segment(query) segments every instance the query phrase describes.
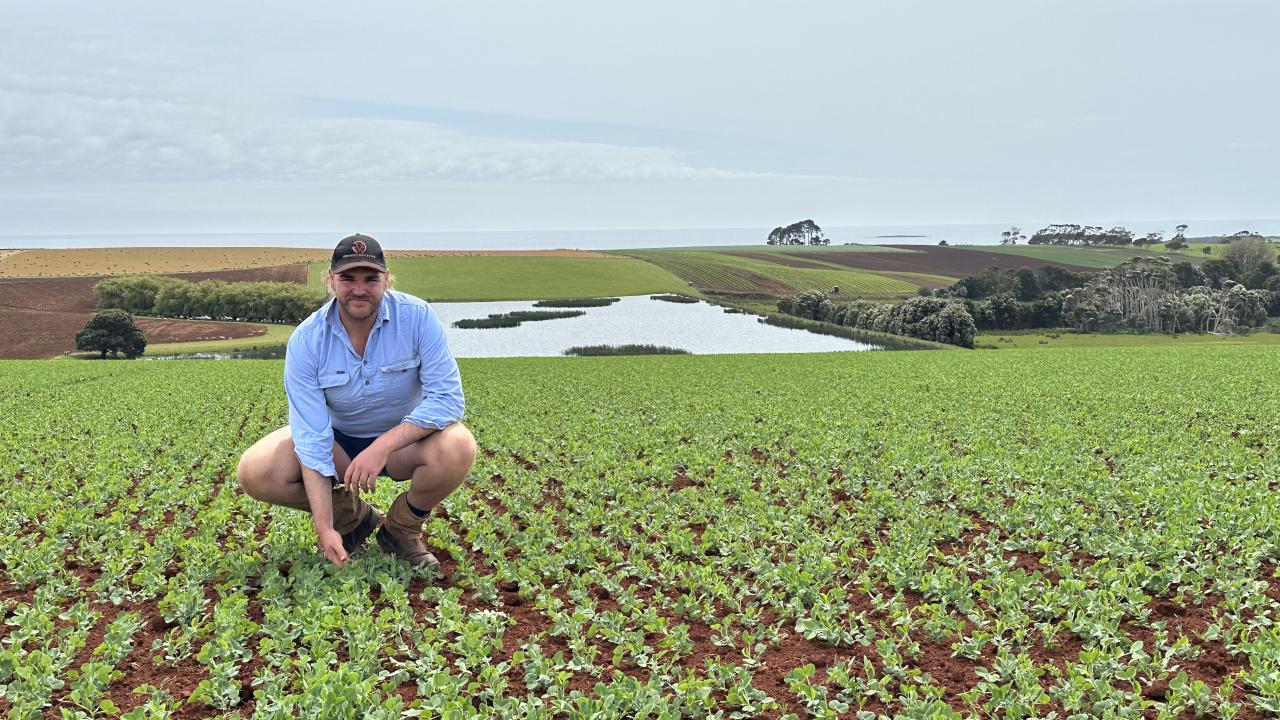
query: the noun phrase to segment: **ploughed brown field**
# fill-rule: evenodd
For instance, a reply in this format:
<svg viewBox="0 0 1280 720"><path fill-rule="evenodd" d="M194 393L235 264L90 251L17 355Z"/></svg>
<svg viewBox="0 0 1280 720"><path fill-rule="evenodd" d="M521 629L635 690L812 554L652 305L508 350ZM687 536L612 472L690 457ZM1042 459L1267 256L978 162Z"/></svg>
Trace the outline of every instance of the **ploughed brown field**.
<svg viewBox="0 0 1280 720"><path fill-rule="evenodd" d="M331 250L310 248L240 248L122 247L117 248L38 249L26 250L0 249L0 277L50 277L185 273L272 267L326 261L331 257ZM520 256L543 255L570 257L603 257L602 253L561 249L557 250L500 251L387 250L388 258L424 256L467 255L507 255Z"/></svg>
<svg viewBox="0 0 1280 720"><path fill-rule="evenodd" d="M1013 254L941 246L891 245L889 247L913 251L908 253L827 251L816 251L793 254L742 251L726 253L796 268L829 268L814 262L816 260L859 270L882 272L924 273L958 278L976 273L992 265L1007 268L1035 268L1045 265L1054 265L1068 270L1080 272L1093 272L1098 269Z"/></svg>
<svg viewBox="0 0 1280 720"><path fill-rule="evenodd" d="M92 288L103 277L0 278L0 359L41 359L75 351L75 335L94 313L97 297ZM265 335L267 327L254 324L148 318L138 318L137 323L146 335L148 344L200 341ZM249 269L170 274L186 280L265 281L306 283L308 265L303 264Z"/></svg>

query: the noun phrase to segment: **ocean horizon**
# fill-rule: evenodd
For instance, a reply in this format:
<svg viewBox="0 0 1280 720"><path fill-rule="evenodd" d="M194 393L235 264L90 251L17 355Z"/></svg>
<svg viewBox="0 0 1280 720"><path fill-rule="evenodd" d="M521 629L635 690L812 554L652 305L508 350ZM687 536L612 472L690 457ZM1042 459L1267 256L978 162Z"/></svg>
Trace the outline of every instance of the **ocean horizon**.
<svg viewBox="0 0 1280 720"><path fill-rule="evenodd" d="M354 232L363 232L379 239L385 248L395 250L530 250L555 249L608 250L635 248L747 245L764 245L771 227L713 227L697 228L429 231L379 231L367 228L321 232L38 234L0 235L0 249L132 247L254 247L331 248L337 240ZM1032 223L987 223L824 226L824 231L832 244L937 244L944 239L949 244L998 245L1003 231L1016 224L1027 237L1052 222ZM1169 239L1178 223L1188 224L1187 237L1221 236L1247 229L1265 235L1280 235L1280 219L1242 219L1188 220L1090 221L1078 223L1105 227L1124 226L1141 236L1159 230Z"/></svg>

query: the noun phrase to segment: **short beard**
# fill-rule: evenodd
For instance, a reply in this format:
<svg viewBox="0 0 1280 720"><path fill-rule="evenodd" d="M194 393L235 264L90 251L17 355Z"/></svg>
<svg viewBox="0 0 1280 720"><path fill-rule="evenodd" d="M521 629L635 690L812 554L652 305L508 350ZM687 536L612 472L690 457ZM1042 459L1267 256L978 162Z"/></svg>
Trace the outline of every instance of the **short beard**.
<svg viewBox="0 0 1280 720"><path fill-rule="evenodd" d="M376 315L380 307L380 301L375 302L371 300L366 301L369 305L369 312L362 316L358 315L352 311L350 305L352 301L348 300L347 302L339 302L342 311L350 318L358 322L362 322Z"/></svg>

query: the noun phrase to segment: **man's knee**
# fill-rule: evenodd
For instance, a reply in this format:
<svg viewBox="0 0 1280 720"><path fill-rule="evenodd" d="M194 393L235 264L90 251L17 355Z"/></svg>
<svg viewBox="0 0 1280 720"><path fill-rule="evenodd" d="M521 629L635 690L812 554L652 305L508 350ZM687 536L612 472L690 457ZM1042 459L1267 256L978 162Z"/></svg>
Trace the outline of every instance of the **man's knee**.
<svg viewBox="0 0 1280 720"><path fill-rule="evenodd" d="M262 474L250 457L250 453L246 452L240 459L237 468L236 475L241 489L250 496L257 498L262 484Z"/></svg>
<svg viewBox="0 0 1280 720"><path fill-rule="evenodd" d="M283 484L284 478L280 477L278 470L269 462L251 452L246 452L241 458L238 464L236 473L240 488L249 496L259 500L267 501L276 494L275 486Z"/></svg>
<svg viewBox="0 0 1280 720"><path fill-rule="evenodd" d="M468 471L474 462L477 450L477 445L475 439L468 429L460 424L449 427L449 431L442 434L439 450L439 462L461 473Z"/></svg>

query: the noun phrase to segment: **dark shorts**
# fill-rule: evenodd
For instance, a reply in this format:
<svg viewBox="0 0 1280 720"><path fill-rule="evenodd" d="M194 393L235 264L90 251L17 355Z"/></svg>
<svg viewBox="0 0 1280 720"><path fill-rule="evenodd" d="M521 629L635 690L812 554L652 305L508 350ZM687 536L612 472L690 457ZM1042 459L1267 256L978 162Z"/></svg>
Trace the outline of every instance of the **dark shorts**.
<svg viewBox="0 0 1280 720"><path fill-rule="evenodd" d="M335 441L347 454L348 458L352 460L361 452L370 446L378 437L354 437L346 435L334 429L333 433ZM385 477L390 477L385 466L380 471L379 475Z"/></svg>

